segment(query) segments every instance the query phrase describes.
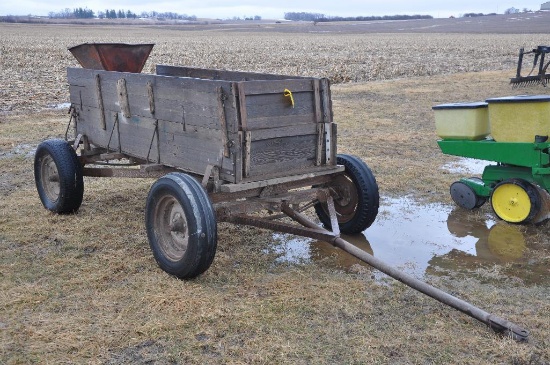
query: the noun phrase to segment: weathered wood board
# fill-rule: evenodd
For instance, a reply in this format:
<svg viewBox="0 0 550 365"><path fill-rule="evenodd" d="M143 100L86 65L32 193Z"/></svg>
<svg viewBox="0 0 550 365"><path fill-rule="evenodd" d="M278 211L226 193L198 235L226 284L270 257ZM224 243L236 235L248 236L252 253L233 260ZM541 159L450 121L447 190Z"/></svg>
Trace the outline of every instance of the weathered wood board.
<svg viewBox="0 0 550 365"><path fill-rule="evenodd" d="M221 179L229 183L238 183L299 174L304 171L334 169L336 150L336 134L332 118L329 82L323 79L158 65L156 75L104 71L76 68L67 68L71 103L77 112L77 133L87 136L90 144L153 162L182 169L199 175L204 174L209 165L218 167Z"/></svg>

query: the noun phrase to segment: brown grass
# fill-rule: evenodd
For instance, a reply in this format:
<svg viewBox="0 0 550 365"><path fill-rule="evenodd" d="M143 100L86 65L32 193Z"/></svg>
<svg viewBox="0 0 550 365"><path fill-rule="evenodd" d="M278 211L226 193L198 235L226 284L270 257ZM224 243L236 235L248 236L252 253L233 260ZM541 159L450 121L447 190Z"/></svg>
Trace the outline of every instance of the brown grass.
<svg viewBox="0 0 550 365"><path fill-rule="evenodd" d="M51 58L48 62L26 55L28 61L10 66L27 93L2 94L2 103L14 108L0 120L0 253L0 363L13 364L44 363L161 364L249 363L336 364L394 363L543 364L550 362L548 275L536 284L527 284L513 276L507 265L457 271L451 268L426 274L430 283L531 330L531 342L523 345L497 336L480 323L389 279L373 280L373 270L356 267L346 272L335 266L332 257L308 264L278 263L271 232L225 224L219 225L219 247L213 266L202 276L186 283L170 277L158 269L149 250L143 224L145 200L151 180L111 179L85 179L85 200L77 215L58 216L44 211L37 196L32 175L32 150L41 140L62 135L68 118L64 111L29 112L35 103L65 102L63 67L69 62L62 44L49 52L46 44L42 50ZM448 184L461 176L444 172L438 168L454 158L442 155L436 145L431 106L441 102L476 100L513 93L506 82L513 70L463 73L333 86L334 116L339 125L339 151L358 154L373 167L383 195L411 195L418 199L449 203ZM28 40L17 49L24 56L23 47L40 48L36 29L18 28L17 36L10 32L12 39ZM547 240L542 227L536 251L529 254L544 268L550 263ZM174 53L169 56L159 52L158 59L174 57L175 52L185 52L173 33L162 34L161 50ZM84 36L71 34L76 43L88 37L97 41L115 38L105 29ZM121 40L145 41L152 36L138 29L123 36ZM547 92L540 88L513 92ZM199 35L198 39L216 39L213 35ZM21 77L25 74L39 75L39 79ZM292 36L278 42L292 44ZM250 64L257 61L251 56L244 56ZM9 61L15 57L9 47ZM58 85L52 91L47 85Z"/></svg>

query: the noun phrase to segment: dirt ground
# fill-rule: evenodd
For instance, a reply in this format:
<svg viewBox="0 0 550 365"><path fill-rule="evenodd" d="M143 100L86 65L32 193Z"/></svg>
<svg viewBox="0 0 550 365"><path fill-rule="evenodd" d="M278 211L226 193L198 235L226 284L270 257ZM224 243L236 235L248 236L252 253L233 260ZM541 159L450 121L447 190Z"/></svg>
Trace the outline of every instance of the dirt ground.
<svg viewBox="0 0 550 365"><path fill-rule="evenodd" d="M182 282L159 270L149 249L143 221L146 195L153 181L145 179L85 179L84 203L77 214L60 216L48 213L41 205L35 189L32 168L34 150L41 140L63 136L68 118L66 109L32 108L23 88L19 104L11 102L12 94L2 93L3 105L11 104L11 110L4 109L0 122L0 294L0 362L7 364L49 363L136 364L287 364L459 364L550 364L548 265L550 261L547 225L520 229L528 238L526 260L459 267L441 265L418 276L429 283L530 330L530 342L521 344L497 335L482 324L362 265L344 268L330 255L312 262L281 262L281 243L271 232L220 223L218 249L212 268L196 279ZM505 70L399 77L393 79L332 85L334 118L338 125L338 152L357 154L371 166L379 184L384 204L389 198L407 196L423 204L436 203L451 204L447 186L463 175L440 169L457 158L443 155L437 147L431 107L439 103L483 100L489 97L528 93L549 93L545 88L511 89L507 82L514 72L512 68ZM65 102L61 83L60 91L33 92L40 104ZM537 280L527 280L517 272L528 272L535 266L542 274ZM486 205L469 219L476 221L491 211ZM61 68L49 76L63 81L64 72Z"/></svg>

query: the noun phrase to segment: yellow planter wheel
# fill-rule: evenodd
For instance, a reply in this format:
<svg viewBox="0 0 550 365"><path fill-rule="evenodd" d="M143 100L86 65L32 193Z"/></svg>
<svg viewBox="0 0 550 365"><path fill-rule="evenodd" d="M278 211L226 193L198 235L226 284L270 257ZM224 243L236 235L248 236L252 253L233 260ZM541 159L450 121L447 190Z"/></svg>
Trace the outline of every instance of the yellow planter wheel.
<svg viewBox="0 0 550 365"><path fill-rule="evenodd" d="M535 186L523 179L509 179L503 181L496 185L492 192L491 199L491 203L493 210L497 216L505 221L513 223L528 223L538 214L541 208L541 198Z"/></svg>

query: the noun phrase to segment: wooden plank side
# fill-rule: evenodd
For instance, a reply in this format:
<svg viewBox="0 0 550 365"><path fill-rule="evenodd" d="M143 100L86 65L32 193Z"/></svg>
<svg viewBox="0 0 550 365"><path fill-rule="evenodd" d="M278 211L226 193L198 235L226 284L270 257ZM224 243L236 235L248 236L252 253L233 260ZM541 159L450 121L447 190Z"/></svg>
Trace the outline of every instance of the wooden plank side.
<svg viewBox="0 0 550 365"><path fill-rule="evenodd" d="M235 171L233 159L223 157L223 151L219 149L217 145L206 146L196 139L189 139L188 136L178 135L161 134L160 145L161 162L165 165L178 167L195 173L200 175L204 174L208 165L212 165L221 167L220 175L223 180L235 182Z"/></svg>
<svg viewBox="0 0 550 365"><path fill-rule="evenodd" d="M80 86L86 86L90 84L90 80L94 79L96 74L97 74L96 70L80 68L67 68L67 80L69 85Z"/></svg>
<svg viewBox="0 0 550 365"><path fill-rule="evenodd" d="M255 141L251 143L250 164L250 172L248 177L271 173L292 171L308 167L315 166L317 135L294 136Z"/></svg>
<svg viewBox="0 0 550 365"><path fill-rule="evenodd" d="M268 94L248 96L246 98L246 104L247 118L252 119L258 117L276 116L297 115L309 114L315 112L314 95L312 92L301 92L299 93L293 93L294 107L292 105L289 98L283 96L283 93L277 94Z"/></svg>
<svg viewBox="0 0 550 365"><path fill-rule="evenodd" d="M215 94L200 93L205 96L202 106L197 104L180 100L164 99L157 92L155 98L155 112L154 116L150 111L149 104L149 96L145 94L146 88L143 93L139 94L128 92L128 99L132 115L167 120L184 123L188 125L220 129L219 116L219 106ZM105 109L112 112L121 112L120 105L115 89L105 84L102 91L104 102L103 104ZM84 106L97 107L97 97L88 91L90 89L81 87L81 93ZM77 92L72 92L71 100L74 102L80 102ZM210 103L209 99L216 104ZM72 86L73 90L77 87Z"/></svg>
<svg viewBox="0 0 550 365"><path fill-rule="evenodd" d="M244 133L243 134L244 138L243 161L243 177L247 177L250 175L251 155L251 146L252 144L251 133L252 132L248 131Z"/></svg>
<svg viewBox="0 0 550 365"><path fill-rule="evenodd" d="M255 130L271 128L277 128L296 125L301 124L313 124L315 114L311 113L306 115L292 116L275 116L271 117L255 118L249 121L248 130Z"/></svg>
<svg viewBox="0 0 550 365"><path fill-rule="evenodd" d="M168 121L158 120L158 127L161 156L160 163L198 173L203 173L206 165L216 161L220 162L224 174L233 176L228 180L234 181L234 163L232 158L221 158L223 151L219 130L199 129L201 130L189 129L183 132L181 124ZM118 126L114 125L115 117L113 112L106 115L107 130L102 130L98 123L100 110L96 108L85 107L84 111L79 109L78 133L89 136L91 143L97 146L107 148L108 143L110 150L119 150L118 140L120 132L121 151L126 154L144 159L149 155L149 160L157 162L157 140L155 134L155 119L135 117L127 118L118 113ZM169 160L163 160L169 156Z"/></svg>
<svg viewBox="0 0 550 365"><path fill-rule="evenodd" d="M286 137L306 135L316 134L318 128L317 124L310 123L308 124L303 124L291 125L278 128L261 129L252 131L251 135L252 141L255 141L268 139Z"/></svg>
<svg viewBox="0 0 550 365"><path fill-rule="evenodd" d="M106 148L108 144L111 151L118 151L118 132L114 124L115 118L113 113L105 113L106 128L104 131L99 124L100 118L100 109L85 106L81 109L77 104L76 109L78 114L77 125L77 134L81 134L87 136L91 144Z"/></svg>
<svg viewBox="0 0 550 365"><path fill-rule="evenodd" d="M84 86L69 85L69 99L71 103L77 105L82 108L84 106L88 106L95 107L97 105L89 105L84 103L85 100L89 100L90 98L88 95L93 91L91 88L83 87ZM98 97L94 90L94 94L93 98Z"/></svg>
<svg viewBox="0 0 550 365"><path fill-rule="evenodd" d="M321 105L322 103L320 99L321 99L320 88L320 82L319 80L315 80L313 81L314 89L314 95L313 100L315 116L315 122L318 123L322 123L321 110Z"/></svg>
<svg viewBox="0 0 550 365"><path fill-rule="evenodd" d="M291 80L276 80L254 81L246 81L239 83L244 85L245 93L247 95L279 93L283 93L286 88L293 93L314 91L313 79L293 79Z"/></svg>
<svg viewBox="0 0 550 365"><path fill-rule="evenodd" d="M332 102L331 98L330 83L328 79L325 78L321 79L320 88L321 99L322 105L321 104L323 123L332 123L333 121Z"/></svg>
<svg viewBox="0 0 550 365"><path fill-rule="evenodd" d="M252 178L256 180L270 177L281 176L285 176L302 172L303 171L316 168L313 161L304 158L291 161L287 161L279 162L273 164L263 165L252 165L248 179L249 180Z"/></svg>
<svg viewBox="0 0 550 365"><path fill-rule="evenodd" d="M246 97L244 91L244 85L241 81L241 83L238 83L234 84L237 88L236 92L238 96L237 99L238 103L238 107L240 119L240 123L239 128L245 132L248 128L247 118L246 105Z"/></svg>
<svg viewBox="0 0 550 365"><path fill-rule="evenodd" d="M317 131L317 136L316 157L316 164L317 166L321 165L323 161L322 159L324 150L323 145L324 147L324 130L325 124L321 123L316 123Z"/></svg>
<svg viewBox="0 0 550 365"><path fill-rule="evenodd" d="M175 77L136 73L117 72L111 71L92 70L79 68L67 68L67 77L69 85L84 86L88 85L94 78L96 74L100 74L102 81L109 82L115 82L119 79L124 78L128 86L131 84L139 85L145 89L148 81L152 82L155 88L158 83L175 90L180 89L189 89L195 92L215 93L218 86L228 87L231 82L219 80L203 80L199 79Z"/></svg>
<svg viewBox="0 0 550 365"><path fill-rule="evenodd" d="M286 184L296 182L299 184L300 182L318 178L322 176L339 173L345 170L344 166L332 166L328 167L325 166L312 169L308 169L294 174L290 174L282 177L266 178L266 180L253 181L236 184L225 184L221 186L221 193L236 193L249 190L266 187L279 184Z"/></svg>
<svg viewBox="0 0 550 365"><path fill-rule="evenodd" d="M163 82L171 78L164 77L159 81L156 76L144 77L140 75L136 78L133 74L108 72L80 69L75 69L71 74L75 85L70 85L71 100L79 109L78 132L91 137L91 144L106 148L108 142L111 150L118 150L119 131L122 153L144 159L148 154L151 161L158 161L157 151L160 150L160 163L200 174L204 173L208 164L216 163L221 169L221 179L235 183L236 177L234 152L241 146L234 146L238 137L237 133L230 131L228 125L233 129L238 119L232 101L225 103L219 101L232 93L231 85L226 82L221 84L214 82L207 87L201 86L203 91L181 88L182 83ZM116 84L124 75L128 76L125 80L131 117L124 117L120 109ZM96 78L97 73L101 75L101 95L104 100L106 123L106 131L100 131L98 100ZM227 112L231 121L225 120L226 130L223 136L221 132L223 125L222 115ZM151 114L151 87L154 93L155 115ZM224 154L224 147L233 144L233 148ZM114 125L115 115L118 115L118 125ZM155 131L156 126L158 122L158 143ZM196 81L185 85L196 86ZM211 81L197 80L210 83ZM191 102L187 103L186 96Z"/></svg>
<svg viewBox="0 0 550 365"><path fill-rule="evenodd" d="M149 161L156 162L160 162L158 158L158 152L157 137L153 120L140 120L140 126L138 127L125 121L121 114L119 114L119 124L117 129L120 134L120 138L121 152L127 154L144 159L149 158Z"/></svg>
<svg viewBox="0 0 550 365"><path fill-rule="evenodd" d="M243 153L244 141L243 132L238 132L236 135L236 139L237 143L232 147L235 165L234 172L235 170L235 182L238 183L243 179L243 171L244 167L243 164L244 156L243 158L244 151Z"/></svg>
<svg viewBox="0 0 550 365"><path fill-rule="evenodd" d="M207 69L191 67L163 65L156 65L156 74L159 75L197 78L215 80L240 81L255 80L273 80L296 79L309 79L306 77L262 73L260 73L211 69Z"/></svg>
<svg viewBox="0 0 550 365"><path fill-rule="evenodd" d="M213 89L212 92L201 92L191 89L175 88L160 82L151 86L154 90L156 103L163 102L168 105L185 103L191 105L204 112L215 111L217 107L217 101L218 89ZM151 116L149 104L149 92L147 88L147 84L144 85L126 82L126 86L128 96L131 106L141 109L140 115L145 116ZM102 81L102 93L106 107L109 106L109 110L120 110L118 103L118 92L116 86L116 81L110 80ZM95 106L98 104L97 95L90 91L82 101L89 106ZM71 85L82 87L86 89L93 87L95 92L95 86L90 83L80 83L86 85ZM160 109L157 104L155 109Z"/></svg>
<svg viewBox="0 0 550 365"><path fill-rule="evenodd" d="M240 107L238 95L238 87L237 83L231 83L230 90L223 90L225 95L227 99L224 105L228 130L235 133L239 131L240 123Z"/></svg>

